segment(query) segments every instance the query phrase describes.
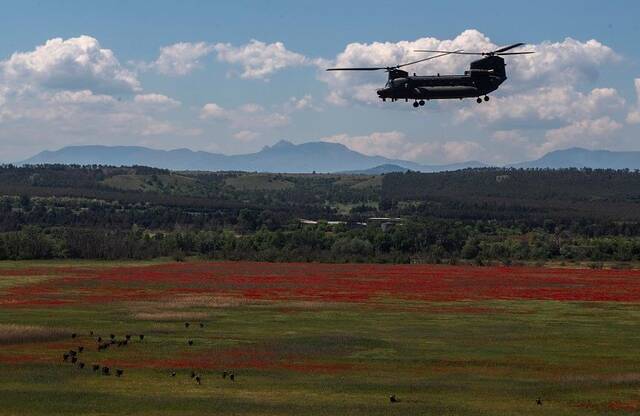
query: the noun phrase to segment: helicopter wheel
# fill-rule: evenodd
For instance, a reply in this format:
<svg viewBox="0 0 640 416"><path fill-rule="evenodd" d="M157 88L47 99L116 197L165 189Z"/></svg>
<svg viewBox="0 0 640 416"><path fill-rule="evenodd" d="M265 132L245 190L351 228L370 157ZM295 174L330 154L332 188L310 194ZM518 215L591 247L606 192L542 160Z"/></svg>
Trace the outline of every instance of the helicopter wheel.
<svg viewBox="0 0 640 416"><path fill-rule="evenodd" d="M478 104L482 103L482 99L479 97L478 96L477 100L476 100Z"/></svg>
<svg viewBox="0 0 640 416"><path fill-rule="evenodd" d="M413 104L414 109L415 108L419 107L419 104L416 100Z"/></svg>
<svg viewBox="0 0 640 416"><path fill-rule="evenodd" d="M491 99L490 98L489 96L485 96L484 99L485 102L487 102Z"/></svg>
<svg viewBox="0 0 640 416"><path fill-rule="evenodd" d="M421 100L418 102L420 106L424 106L425 105L425 101L423 100Z"/></svg>

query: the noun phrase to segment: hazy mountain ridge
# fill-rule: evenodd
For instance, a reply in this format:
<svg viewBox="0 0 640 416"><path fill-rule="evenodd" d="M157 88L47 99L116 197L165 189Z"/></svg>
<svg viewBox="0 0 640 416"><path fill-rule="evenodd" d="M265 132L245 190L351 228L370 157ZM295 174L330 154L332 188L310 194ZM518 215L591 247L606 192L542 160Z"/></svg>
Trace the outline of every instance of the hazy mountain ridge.
<svg viewBox="0 0 640 416"><path fill-rule="evenodd" d="M620 151L598 150L590 150L576 147L567 149L554 151L548 153L536 160L509 165L509 167L524 168L550 168L554 169L563 168L571 168L616 169L640 169L640 151Z"/></svg>
<svg viewBox="0 0 640 416"><path fill-rule="evenodd" d="M136 146L108 146L94 145L65 147L56 151L44 151L18 164L75 164L86 165L93 164L123 166L139 165L176 170L284 172L292 173L329 172L338 172L358 174L376 174L408 171L437 172L490 166L482 162L474 161L443 165L424 165L413 162L377 156L369 156L350 149L341 144L324 142L310 142L296 145L287 141L281 141L271 146L265 146L260 152L237 155L227 155L186 149L160 150ZM578 147L550 152L536 160L506 165L515 168L567 168L640 169L640 151L623 151L589 150Z"/></svg>
<svg viewBox="0 0 640 416"><path fill-rule="evenodd" d="M119 166L140 165L177 170L281 172L298 173L323 172L362 171L384 165L393 165L405 170L427 171L448 170L447 165L441 169L437 166L426 166L410 161L391 159L380 156L368 156L352 150L341 144L324 142L312 142L296 145L286 141L281 141L271 146L266 146L260 152L238 155L227 155L184 149L171 150L167 151L134 146L105 146L97 145L65 147L56 151L44 151L18 164L76 164L85 165L94 164ZM469 166L475 166L480 162L471 162Z"/></svg>

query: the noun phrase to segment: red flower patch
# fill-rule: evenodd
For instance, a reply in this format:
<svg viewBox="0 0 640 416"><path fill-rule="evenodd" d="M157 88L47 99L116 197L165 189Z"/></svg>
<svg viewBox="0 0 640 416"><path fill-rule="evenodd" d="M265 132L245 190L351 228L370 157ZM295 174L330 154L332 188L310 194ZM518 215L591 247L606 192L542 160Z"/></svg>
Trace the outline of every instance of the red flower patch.
<svg viewBox="0 0 640 416"><path fill-rule="evenodd" d="M104 269L70 268L53 269L53 273L61 273L63 277L32 284L8 288L0 293L0 307L49 306L84 303L95 304L118 301L171 299L176 296L192 294L275 301L284 300L303 301L364 303L388 298L419 301L508 300L605 301L622 302L640 302L640 271L621 270L554 269L526 267L487 267L420 265L353 265L281 263L227 262L213 263L183 263L136 267L108 268ZM28 275L45 274L45 270L35 268L23 274ZM8 275L16 275L16 271L2 271Z"/></svg>

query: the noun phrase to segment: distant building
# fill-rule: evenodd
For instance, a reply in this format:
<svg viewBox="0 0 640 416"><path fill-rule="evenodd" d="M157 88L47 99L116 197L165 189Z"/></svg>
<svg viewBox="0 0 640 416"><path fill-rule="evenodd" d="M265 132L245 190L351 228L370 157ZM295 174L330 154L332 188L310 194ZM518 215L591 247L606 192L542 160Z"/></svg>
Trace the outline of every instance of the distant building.
<svg viewBox="0 0 640 416"><path fill-rule="evenodd" d="M403 223L402 218L394 217L372 217L367 219L367 223L375 226L379 226L383 232L386 232L392 228Z"/></svg>

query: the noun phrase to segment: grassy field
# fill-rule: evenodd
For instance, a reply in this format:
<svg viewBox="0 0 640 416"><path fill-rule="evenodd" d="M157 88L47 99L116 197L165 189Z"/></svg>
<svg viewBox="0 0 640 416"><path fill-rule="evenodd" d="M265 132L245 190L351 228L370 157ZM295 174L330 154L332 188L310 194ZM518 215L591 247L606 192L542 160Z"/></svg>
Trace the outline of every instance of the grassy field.
<svg viewBox="0 0 640 416"><path fill-rule="evenodd" d="M257 415L619 415L640 413L640 271L409 265L403 266L359 265L231 263L115 263L33 262L0 264L0 414L15 415L158 415L193 415L214 414ZM113 333L120 342L129 333L132 342L119 348L116 343L99 353L96 338L108 339ZM63 353L84 345L78 361L86 364L84 369L63 360ZM125 371L121 377L100 375L90 368L95 364ZM234 372L235 381L222 377L222 371ZM202 378L200 386L190 375L193 370ZM400 402L390 403L392 393Z"/></svg>

